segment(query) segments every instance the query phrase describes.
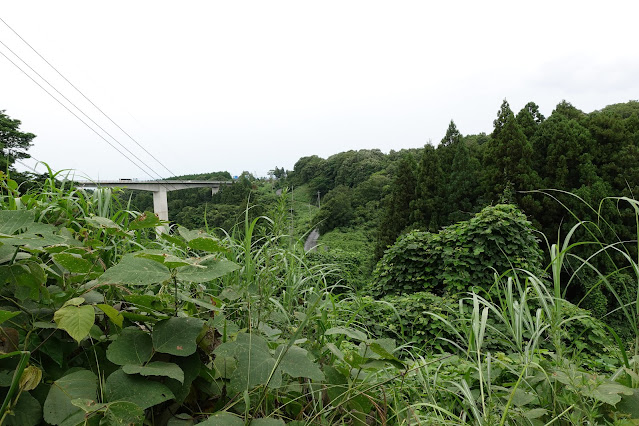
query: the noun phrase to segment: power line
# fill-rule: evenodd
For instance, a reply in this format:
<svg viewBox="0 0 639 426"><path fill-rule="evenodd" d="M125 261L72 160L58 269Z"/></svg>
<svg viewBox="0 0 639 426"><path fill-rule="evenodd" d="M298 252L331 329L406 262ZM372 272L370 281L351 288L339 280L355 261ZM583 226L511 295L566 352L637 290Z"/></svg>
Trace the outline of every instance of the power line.
<svg viewBox="0 0 639 426"><path fill-rule="evenodd" d="M0 53L3 56L17 68L43 90L57 102L81 122L98 136L128 160L134 165L147 175L153 180L157 179L150 174L138 164L121 151L114 145L87 123L57 98L25 71L18 65L7 56L4 52L0 51Z"/></svg>
<svg viewBox="0 0 639 426"><path fill-rule="evenodd" d="M37 174L38 173L34 166L30 166L27 164L18 159L14 159L15 162L19 163L25 167L26 167L31 170L35 173Z"/></svg>
<svg viewBox="0 0 639 426"><path fill-rule="evenodd" d="M130 139L150 156L174 177L178 177L170 170L159 160L127 132L113 120L94 103L79 89L73 84L55 67L46 59L6 22L0 16L0 21L7 27L31 49L35 53L72 87L113 124L120 130Z"/></svg>
<svg viewBox="0 0 639 426"><path fill-rule="evenodd" d="M161 179L163 178L148 165L136 155L132 152L107 131L103 128L90 117L55 87L46 79L39 73L3 42L0 39L0 44L8 50L41 79L50 87L90 121L136 159ZM2 54L6 57L8 56Z"/></svg>

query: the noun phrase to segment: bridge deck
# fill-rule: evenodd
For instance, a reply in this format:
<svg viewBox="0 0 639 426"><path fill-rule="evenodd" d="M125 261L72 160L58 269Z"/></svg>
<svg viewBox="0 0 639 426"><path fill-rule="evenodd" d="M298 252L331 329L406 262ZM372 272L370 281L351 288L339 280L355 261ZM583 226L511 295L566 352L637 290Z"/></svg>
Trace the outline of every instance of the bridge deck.
<svg viewBox="0 0 639 426"><path fill-rule="evenodd" d="M76 186L93 188L104 187L114 187L153 192L153 197L154 211L162 221L168 221L168 211L167 192L191 188L201 188L205 187L210 188L213 194L219 191L219 188L224 185L232 185L232 181L183 180L168 180L146 181L139 181L122 179L120 180L92 181L80 181L76 182ZM158 232L164 232L167 230L163 227L159 227Z"/></svg>

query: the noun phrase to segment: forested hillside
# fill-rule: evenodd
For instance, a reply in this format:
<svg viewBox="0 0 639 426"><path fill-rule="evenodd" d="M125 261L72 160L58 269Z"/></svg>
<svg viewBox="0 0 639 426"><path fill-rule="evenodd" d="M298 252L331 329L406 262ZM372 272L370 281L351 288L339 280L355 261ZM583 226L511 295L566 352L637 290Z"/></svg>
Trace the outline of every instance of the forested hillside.
<svg viewBox="0 0 639 426"><path fill-rule="evenodd" d="M135 207L150 208L150 196L102 188L89 192L53 171L27 184L13 180L12 158L5 158L8 171L0 176L0 425L199 425L203 426L428 425L576 425L591 424L630 425L639 423L639 264L637 260L639 204L632 196L638 152L637 102L629 102L585 115L564 102L546 120L531 103L515 116L504 102L491 135L462 136L452 121L441 145L384 154L377 150L348 151L327 158L301 158L292 172L277 168L267 180L245 174L213 196L208 188L171 194L171 233L157 231L162 222L150 211L137 211ZM316 226L324 233L315 251L304 249L305 234ZM187 179L228 179L227 172L182 176Z"/></svg>
<svg viewBox="0 0 639 426"><path fill-rule="evenodd" d="M375 149L341 152L325 159L317 156L302 157L289 172L276 166L268 179L257 179L245 172L235 184L212 196L207 188L169 193L169 211L171 221L195 228L220 227L228 230L242 217L245 206L252 205L251 218L275 208L277 189L288 188L293 191L290 209L293 218L297 218L295 233L298 238L304 235L303 226L316 226L320 232L320 251L314 255L323 261L341 263L347 258L352 271L352 285L358 287L370 276L376 263L399 236L411 230L437 232L443 227L472 217L484 207L501 202L516 204L541 233L542 246L557 241L558 223L565 234L578 219L595 221L599 202L606 197L636 195L639 182L639 102L634 101L609 106L586 114L565 101L557 105L549 117L544 117L535 103L529 102L515 114L506 100L497 111L492 134L463 135L452 119L446 133L437 145L428 143L421 149L393 151L387 154ZM594 277L583 271L576 285L570 289L569 298L577 303L588 293L588 297L582 304L602 316L607 313L613 298L609 291L591 287ZM617 212L611 203L602 206L606 214L618 216L607 238L614 233L623 239L632 238L632 211L627 206ZM152 209L150 193L123 193L139 211ZM226 172L178 177L182 179L228 180L231 176ZM589 233L585 228L575 231L582 238ZM590 253L584 248L580 254L586 256Z"/></svg>
<svg viewBox="0 0 639 426"><path fill-rule="evenodd" d="M547 119L540 113L537 105L531 102L515 114L505 100L498 111L491 134L463 135L453 120L438 146L428 144L420 150L406 150L384 154L377 150L346 151L324 159L314 156L300 159L289 174L287 182L294 185L308 185L309 191L323 194L322 207L316 218L322 234L337 228L366 230L375 247L373 261L380 259L386 249L402 234L414 229L433 232L453 223L470 218L484 207L499 202L515 202L550 243L557 240L557 224L565 234L578 219L596 221L596 212L575 197L579 197L596 209L604 197L637 195L639 180L639 101L613 105L586 114L567 102L561 102ZM570 297L576 302L589 293L587 305L602 315L608 312L606 304L612 295L598 289L591 290L590 277L582 276L579 285L570 289ZM613 229L621 238L632 239L632 210L626 206L618 214ZM603 206L609 215L616 210L610 203ZM580 229L577 234L586 235L588 231Z"/></svg>
<svg viewBox="0 0 639 426"><path fill-rule="evenodd" d="M323 197L323 207L318 217L320 229L325 232L340 227L364 224L378 229L376 257L380 257L384 250L405 230L415 228L432 231L457 221L467 219L483 207L501 200L516 202L545 234L550 236L552 224L559 223L566 213L548 198L526 192L545 188L573 192L591 203L607 196L636 194L639 181L639 102L611 105L597 111L586 114L565 101L559 104L548 118L544 117L535 103L528 103L516 115L505 100L497 113L491 134L463 135L453 120L438 146L428 144L420 150L406 150L384 154L376 149L344 152L325 159L314 156L300 159L289 174L288 183L296 185L307 184L311 192L319 191Z"/></svg>

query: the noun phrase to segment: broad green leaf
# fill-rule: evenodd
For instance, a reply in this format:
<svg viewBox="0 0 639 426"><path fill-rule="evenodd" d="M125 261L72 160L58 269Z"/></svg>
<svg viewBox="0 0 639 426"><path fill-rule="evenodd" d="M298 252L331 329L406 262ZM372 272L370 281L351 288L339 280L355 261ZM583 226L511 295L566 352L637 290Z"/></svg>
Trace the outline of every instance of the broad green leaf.
<svg viewBox="0 0 639 426"><path fill-rule="evenodd" d="M156 214L152 212L146 211L141 214L134 220L129 223L128 229L133 230L148 228L154 228L162 224L160 220Z"/></svg>
<svg viewBox="0 0 639 426"><path fill-rule="evenodd" d="M215 252L224 252L228 250L222 245L220 241L211 237L199 237L193 239L188 242L188 246L193 249L203 251L214 253Z"/></svg>
<svg viewBox="0 0 639 426"><path fill-rule="evenodd" d="M44 342L43 346L41 346L40 351L49 356L59 367L63 367L65 355L77 348L75 342L62 341L61 339L56 336L59 333L55 333L52 337ZM56 329L55 324L52 324Z"/></svg>
<svg viewBox="0 0 639 426"><path fill-rule="evenodd" d="M219 333L225 338L229 336L235 335L239 331L239 327L232 321L228 320L223 314L216 314L213 320L209 320L209 324L212 324Z"/></svg>
<svg viewBox="0 0 639 426"><path fill-rule="evenodd" d="M361 332L361 331L350 328L340 327L331 328L324 333L326 335L334 335L336 334L340 335L344 335L352 339L360 341L366 341L367 337L365 333Z"/></svg>
<svg viewBox="0 0 639 426"><path fill-rule="evenodd" d="M164 265L171 269L178 268L178 267L191 265L194 263L192 259L183 259L176 256L171 255L167 255L164 259Z"/></svg>
<svg viewBox="0 0 639 426"><path fill-rule="evenodd" d="M120 263L108 269L97 281L101 283L117 284L140 285L146 285L163 282L169 279L171 275L167 267L155 261L134 256L125 256Z"/></svg>
<svg viewBox="0 0 639 426"><path fill-rule="evenodd" d="M11 261L15 254L17 260L19 260L16 253L17 249L16 247L10 245L2 244L2 239L0 238L0 251L0 264L5 263ZM26 255L29 256L30 258L30 255Z"/></svg>
<svg viewBox="0 0 639 426"><path fill-rule="evenodd" d="M516 388L513 395L511 390L508 390L508 394L503 396L506 401L511 398L512 393L512 404L516 406L524 406L535 400L536 396L519 388Z"/></svg>
<svg viewBox="0 0 639 426"><path fill-rule="evenodd" d="M375 358L377 356L382 359L396 359L395 355L392 355L396 347L394 339L382 338L384 339L376 339L371 342L366 351L365 355L371 358ZM360 343L360 348L366 344ZM374 355L370 353L372 351Z"/></svg>
<svg viewBox="0 0 639 426"><path fill-rule="evenodd" d="M171 255L161 250L155 250L148 249L135 253L135 257L143 258L148 259L164 264L168 268L175 268L181 266L186 266L194 263L189 259L183 259L173 255Z"/></svg>
<svg viewBox="0 0 639 426"><path fill-rule="evenodd" d="M344 358L345 362L352 366L354 368L359 368L363 366L367 363L368 359L364 357L361 356L358 352L350 350L352 351L346 351Z"/></svg>
<svg viewBox="0 0 639 426"><path fill-rule="evenodd" d="M41 424L42 408L39 402L28 392L22 392L16 405L6 417L3 423L3 426L35 426Z"/></svg>
<svg viewBox="0 0 639 426"><path fill-rule="evenodd" d="M324 380L324 375L321 371L318 365L310 360L305 349L292 345L286 352L281 361L279 366L283 372L295 378L301 377L305 377L315 381L320 381ZM280 345L275 352L275 357L279 358L280 354L285 350L287 345Z"/></svg>
<svg viewBox="0 0 639 426"><path fill-rule="evenodd" d="M219 312L222 310L219 306L216 306L208 302L201 300L193 298L182 292L178 292L178 296L181 300L192 303L196 305L204 308L210 311Z"/></svg>
<svg viewBox="0 0 639 426"><path fill-rule="evenodd" d="M188 248L186 243L183 239L167 233L161 233L161 238L184 249Z"/></svg>
<svg viewBox="0 0 639 426"><path fill-rule="evenodd" d="M8 282L16 286L15 296L20 300L25 300L29 298L33 300L39 300L40 288L46 281L46 274L40 265L34 262L28 262L25 264L16 264L8 266L7 265L0 267L0 280L2 284Z"/></svg>
<svg viewBox="0 0 639 426"><path fill-rule="evenodd" d="M632 395L625 394L621 397L621 401L615 407L618 412L630 415L634 419L639 419L639 389L635 389Z"/></svg>
<svg viewBox="0 0 639 426"><path fill-rule="evenodd" d="M213 364L216 371L220 378L229 379L237 367L237 361L234 357L230 356L226 356L216 355Z"/></svg>
<svg viewBox="0 0 639 426"><path fill-rule="evenodd" d="M529 419L535 419L545 415L549 412L547 410L543 408L535 408L533 409L524 411L523 416Z"/></svg>
<svg viewBox="0 0 639 426"><path fill-rule="evenodd" d="M154 317L156 316L138 314L133 312L125 311L121 312L121 313L125 319L129 319L130 321L147 322L154 323L158 321L158 319Z"/></svg>
<svg viewBox="0 0 639 426"><path fill-rule="evenodd" d="M31 249L40 249L46 246L68 243L75 241L71 238L56 234L57 228L50 224L36 223L28 224L27 230L23 233L11 236L0 234L0 242L8 245L17 246L24 246Z"/></svg>
<svg viewBox="0 0 639 426"><path fill-rule="evenodd" d="M143 294L132 294L124 296L124 300L136 306L138 309L143 310L150 312L162 311L166 309L166 304L158 297L153 295Z"/></svg>
<svg viewBox="0 0 639 426"><path fill-rule="evenodd" d="M189 282L200 283L208 282L232 272L240 268L240 266L233 262L225 260L218 260L211 256L208 256L200 259L193 265L177 268L177 275L178 279Z"/></svg>
<svg viewBox="0 0 639 426"><path fill-rule="evenodd" d="M71 400L71 403L75 406L81 409L86 413L94 413L105 409L107 405L106 404L98 403L93 399L81 398Z"/></svg>
<svg viewBox="0 0 639 426"><path fill-rule="evenodd" d="M150 360L153 350L151 337L148 333L143 331L138 328L125 328L113 343L110 344L106 351L107 359L117 365L128 365L126 364L142 365Z"/></svg>
<svg viewBox="0 0 639 426"><path fill-rule="evenodd" d="M134 403L123 401L119 401L108 404L107 406L104 417L100 423L100 425L109 426L135 426L142 425L144 420L144 410Z"/></svg>
<svg viewBox="0 0 639 426"><path fill-rule="evenodd" d="M50 424L64 426L74 426L84 421L84 411L71 403L72 400L80 398L95 400L97 391L97 376L90 371L86 370L81 370L69 374L55 381L50 389L44 405L44 420Z"/></svg>
<svg viewBox="0 0 639 426"><path fill-rule="evenodd" d="M94 216L90 217L85 217L86 223L97 228L103 228L110 229L121 230L121 227L111 219L99 216Z"/></svg>
<svg viewBox="0 0 639 426"><path fill-rule="evenodd" d="M78 306L82 305L85 301L86 300L82 297L77 297L70 299L65 302L62 307L71 306Z"/></svg>
<svg viewBox="0 0 639 426"><path fill-rule="evenodd" d="M164 259L167 254L163 250L155 249L143 249L145 250L138 251L132 254L132 255L136 257L148 259L153 260L160 263L164 263Z"/></svg>
<svg viewBox="0 0 639 426"><path fill-rule="evenodd" d="M331 343L327 343L326 346L332 354L336 356L341 361L345 362L345 356L344 354L335 344Z"/></svg>
<svg viewBox="0 0 639 426"><path fill-rule="evenodd" d="M15 311L11 312L11 311L0 310L0 324L1 324L10 319L18 315L20 315L21 311Z"/></svg>
<svg viewBox="0 0 639 426"><path fill-rule="evenodd" d="M394 349L390 348L394 347L394 343L390 346L385 347L383 341L386 340L392 340L390 339L379 339L373 342L368 346L371 352L379 357L378 359L383 359L393 364L398 368L405 368L404 362L402 362L390 352ZM370 354L368 354L370 358Z"/></svg>
<svg viewBox="0 0 639 426"><path fill-rule="evenodd" d="M281 419L279 419L264 417L266 418L260 418L254 419L251 421L251 425L254 426L285 426L285 422Z"/></svg>
<svg viewBox="0 0 639 426"><path fill-rule="evenodd" d="M178 234L188 242L194 239L199 238L213 238L212 236L204 231L200 230L190 230L184 227L180 226L178 226Z"/></svg>
<svg viewBox="0 0 639 426"><path fill-rule="evenodd" d="M143 366L141 365L136 365L128 364L123 366L123 371L127 374L139 374L143 376L163 376L178 380L181 384L184 380L184 373L180 367L177 364L158 361L154 361Z"/></svg>
<svg viewBox="0 0 639 426"><path fill-rule="evenodd" d="M93 306L85 305L83 306L66 306L55 312L54 317L54 321L57 323L58 327L68 332L71 337L75 339L78 343L83 339L89 335L89 332L95 321L95 312Z"/></svg>
<svg viewBox="0 0 639 426"><path fill-rule="evenodd" d="M96 306L104 312L110 320L120 328L123 326L123 322L124 318L122 314L114 308L109 305L105 304L97 304Z"/></svg>
<svg viewBox="0 0 639 426"><path fill-rule="evenodd" d="M30 225L34 223L35 214L33 210L0 210L0 234L11 235L17 231L26 228Z"/></svg>
<svg viewBox="0 0 639 426"><path fill-rule="evenodd" d="M191 384L199 375L202 368L202 363L198 353L195 353L187 357L179 357L173 360L184 373L184 379L182 383L176 380L170 379L165 382L166 386L173 392L175 401L181 404L187 397L191 390Z"/></svg>
<svg viewBox="0 0 639 426"><path fill-rule="evenodd" d="M154 326L152 336L153 346L157 352L166 353L179 356L188 356L194 353L197 348L196 340L203 326L204 322L200 319L189 317L182 318L174 317L159 322Z"/></svg>
<svg viewBox="0 0 639 426"><path fill-rule="evenodd" d="M78 255L69 253L59 253L52 256L54 262L66 269L71 273L82 274L86 274L90 272L95 268L93 264L87 260Z"/></svg>
<svg viewBox="0 0 639 426"><path fill-rule="evenodd" d="M227 412L218 412L208 417L204 422L198 423L198 426L244 426L245 423L243 419Z"/></svg>
<svg viewBox="0 0 639 426"><path fill-rule="evenodd" d="M195 420L193 417L186 413L182 413L180 414L176 414L168 421L167 426L191 426L195 425Z"/></svg>
<svg viewBox="0 0 639 426"><path fill-rule="evenodd" d="M337 406L341 404L346 397L346 393L348 388L348 379L332 366L329 365L324 367L324 372L326 376L327 383L329 384L326 391L327 395L333 406Z"/></svg>
<svg viewBox="0 0 639 426"><path fill-rule="evenodd" d="M279 387L282 381L280 368L275 369L276 361L271 355L266 340L259 336L245 333L239 333L235 341L223 343L213 352L218 356L231 356L236 358L238 362L237 367L231 376L230 387L233 391L238 392L253 388L257 386L267 384L272 387Z"/></svg>
<svg viewBox="0 0 639 426"><path fill-rule="evenodd" d="M630 396L634 393L633 389L627 387L611 381L607 381L597 386L593 391L585 392L596 400L615 406L614 405L621 401L621 396L626 395Z"/></svg>
<svg viewBox="0 0 639 426"><path fill-rule="evenodd" d="M152 381L142 377L133 375L127 375L123 370L119 369L114 372L107 378L105 388L105 395L107 402L126 401L136 404L142 409L146 409L171 399L174 397L171 391L164 385L158 382Z"/></svg>

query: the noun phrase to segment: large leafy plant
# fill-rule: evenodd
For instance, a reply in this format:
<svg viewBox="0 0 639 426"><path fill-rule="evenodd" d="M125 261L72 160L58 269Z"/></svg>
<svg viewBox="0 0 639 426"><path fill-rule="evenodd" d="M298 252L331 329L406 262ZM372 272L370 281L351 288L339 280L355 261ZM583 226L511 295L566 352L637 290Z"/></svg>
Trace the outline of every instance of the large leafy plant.
<svg viewBox="0 0 639 426"><path fill-rule="evenodd" d="M487 290L492 286L495 271L499 274L514 267L541 273L542 254L538 247L533 228L523 213L514 206L502 204L485 208L468 221L463 221L445 228L437 234L419 231L413 231L400 238L392 247L388 249L374 271L373 283L368 291L373 296L378 297L391 294L408 294L420 291L428 291L439 295L444 294L452 295L465 292L475 287Z"/></svg>
<svg viewBox="0 0 639 426"><path fill-rule="evenodd" d="M235 270L238 266L224 258L222 244L210 235L181 229L180 236L168 237L172 245L164 243L164 249L142 250L125 255L119 263L107 265L100 253L114 249L106 243L125 239L141 241L137 230L152 229L160 223L152 213L141 214L125 228L110 219L98 216L80 218L88 226L79 228L36 222L34 209L22 210L0 210L0 292L4 300L0 312L5 356L0 359L0 372L8 378L1 383L5 402L0 413L7 424L39 424L42 417L49 424L74 425L94 417L110 424L142 422L146 410L169 400L182 401L188 394L192 383L198 374L201 362L196 353L198 336L208 330L204 319L184 315L204 310L212 314L219 309L202 284L216 279ZM150 239L146 245L159 245Z"/></svg>

